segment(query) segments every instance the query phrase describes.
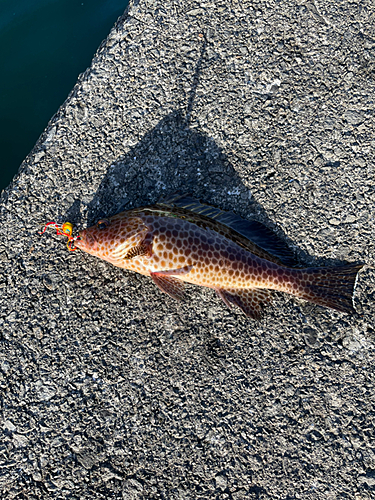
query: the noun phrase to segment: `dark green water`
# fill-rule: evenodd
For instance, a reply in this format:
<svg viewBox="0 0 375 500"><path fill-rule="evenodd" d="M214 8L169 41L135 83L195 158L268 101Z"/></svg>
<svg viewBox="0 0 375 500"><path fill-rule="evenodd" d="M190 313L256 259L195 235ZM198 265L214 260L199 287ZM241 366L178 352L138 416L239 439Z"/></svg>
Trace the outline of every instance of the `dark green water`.
<svg viewBox="0 0 375 500"><path fill-rule="evenodd" d="M89 66L93 56L103 39L105 39L116 20L125 10L129 0L0 0L0 66L1 70L0 87L0 190L6 187L16 173L21 163L30 151L52 116L64 101L74 85L79 74Z"/></svg>

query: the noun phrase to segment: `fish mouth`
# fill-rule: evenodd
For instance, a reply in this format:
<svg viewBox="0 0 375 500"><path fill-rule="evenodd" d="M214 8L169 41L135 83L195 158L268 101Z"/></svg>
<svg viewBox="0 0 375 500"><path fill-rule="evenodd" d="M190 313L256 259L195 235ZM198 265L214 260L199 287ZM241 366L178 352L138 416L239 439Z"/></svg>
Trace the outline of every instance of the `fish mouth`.
<svg viewBox="0 0 375 500"><path fill-rule="evenodd" d="M97 249L98 243L94 235L93 235L85 230L84 230L80 232L75 241L75 245L80 248L87 251L87 250L94 251Z"/></svg>

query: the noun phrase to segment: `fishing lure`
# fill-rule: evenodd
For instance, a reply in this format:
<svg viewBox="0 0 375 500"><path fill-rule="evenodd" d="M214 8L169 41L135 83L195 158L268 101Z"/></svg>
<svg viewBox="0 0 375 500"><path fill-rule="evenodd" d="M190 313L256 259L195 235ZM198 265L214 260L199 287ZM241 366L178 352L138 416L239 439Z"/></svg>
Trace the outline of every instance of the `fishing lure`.
<svg viewBox="0 0 375 500"><path fill-rule="evenodd" d="M54 222L48 222L44 227L42 231L38 233L41 235L45 232L48 226L55 226L57 236L58 235L63 235L67 237L68 237L67 247L69 251L74 251L78 248L74 246L74 242L76 241L78 237L73 237L73 224L69 222L66 222L61 225L58 224Z"/></svg>

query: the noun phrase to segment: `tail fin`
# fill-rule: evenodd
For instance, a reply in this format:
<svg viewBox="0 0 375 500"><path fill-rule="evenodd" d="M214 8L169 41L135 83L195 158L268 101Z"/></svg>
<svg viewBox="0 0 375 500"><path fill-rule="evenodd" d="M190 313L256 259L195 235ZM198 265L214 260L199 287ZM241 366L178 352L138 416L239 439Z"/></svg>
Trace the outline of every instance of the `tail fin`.
<svg viewBox="0 0 375 500"><path fill-rule="evenodd" d="M306 300L341 312L350 313L354 313L353 298L358 272L363 266L363 264L351 264L334 267L301 269L303 285L295 295Z"/></svg>

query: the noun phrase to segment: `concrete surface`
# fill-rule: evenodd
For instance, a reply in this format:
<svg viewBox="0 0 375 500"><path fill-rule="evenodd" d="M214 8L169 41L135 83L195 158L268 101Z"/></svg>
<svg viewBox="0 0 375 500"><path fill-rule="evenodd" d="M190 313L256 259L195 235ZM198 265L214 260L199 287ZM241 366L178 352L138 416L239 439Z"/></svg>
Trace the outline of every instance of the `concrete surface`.
<svg viewBox="0 0 375 500"><path fill-rule="evenodd" d="M22 166L12 185L2 194L0 210L1 307L1 393L0 494L7 499L343 499L375 499L374 374L374 184L375 8L372 0L351 1L205 1L142 0L132 5L112 31ZM120 209L148 204L176 190L189 191L201 200L250 218L254 217L274 228L294 247L302 263L324 265L344 260L366 262L358 282L356 300L358 314L350 317L279 295L260 324L247 319L239 310L229 311L210 290L190 287L188 300L181 304L160 293L149 279L114 268L80 252L68 253L63 236L37 234L48 220L68 221L83 226Z"/></svg>

